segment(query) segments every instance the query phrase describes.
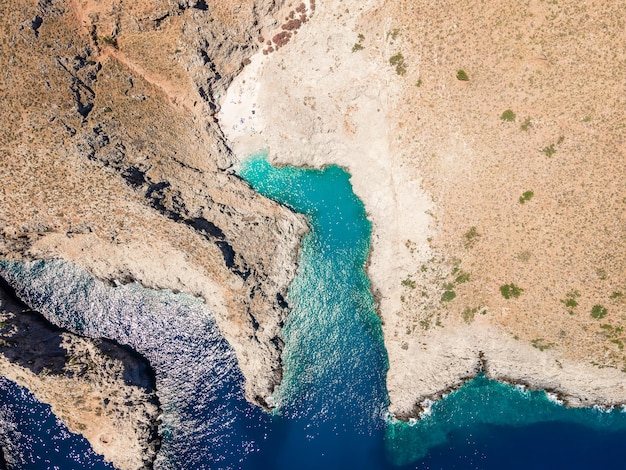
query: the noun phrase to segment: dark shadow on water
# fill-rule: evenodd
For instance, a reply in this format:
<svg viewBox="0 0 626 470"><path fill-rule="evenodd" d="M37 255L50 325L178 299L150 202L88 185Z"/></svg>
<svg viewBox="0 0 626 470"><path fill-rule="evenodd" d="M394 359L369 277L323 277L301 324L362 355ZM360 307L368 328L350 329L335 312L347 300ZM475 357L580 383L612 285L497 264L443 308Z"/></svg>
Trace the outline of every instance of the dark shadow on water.
<svg viewBox="0 0 626 470"><path fill-rule="evenodd" d="M550 422L530 425L521 427L482 425L475 426L469 429L455 430L445 444L432 448L425 459L410 465L396 468L401 469L461 469L476 468L488 470L510 469L514 470L567 468L568 469L607 469L626 468L626 462L624 458L625 432L614 432L591 429L586 426L564 422Z"/></svg>

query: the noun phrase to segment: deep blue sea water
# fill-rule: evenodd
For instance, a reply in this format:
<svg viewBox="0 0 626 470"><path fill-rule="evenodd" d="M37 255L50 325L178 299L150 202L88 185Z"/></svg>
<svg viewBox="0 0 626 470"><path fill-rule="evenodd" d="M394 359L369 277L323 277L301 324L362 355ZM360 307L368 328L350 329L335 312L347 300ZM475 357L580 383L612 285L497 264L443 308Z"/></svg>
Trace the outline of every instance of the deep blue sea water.
<svg viewBox="0 0 626 470"><path fill-rule="evenodd" d="M26 301L53 322L85 336L106 337L131 346L146 357L155 369L158 393L163 407L163 446L156 468L181 469L220 468L268 469L531 468L626 468L622 449L626 439L626 414L619 410L567 409L550 400L545 393L502 384L479 376L432 406L430 414L414 425L390 421L386 414L388 400L385 385L387 363L380 322L375 312L364 269L369 250L371 227L362 204L352 191L347 172L333 165L321 170L272 167L261 154L240 166L239 173L259 192L308 216L311 230L303 242L298 276L289 289L290 316L285 326L284 380L273 398L278 407L271 416L246 402L243 396L243 379L230 346L222 337L208 309L200 300L167 291L156 292L133 285L114 288L105 286L80 269L61 261L22 263L0 262L0 272ZM10 409L29 414L29 427L13 435L11 453L27 452L29 440L47 441L56 422L29 395L12 393L0 396L0 428L8 429L20 422L2 410ZM96 468L96 461L85 454L85 463L72 468Z"/></svg>

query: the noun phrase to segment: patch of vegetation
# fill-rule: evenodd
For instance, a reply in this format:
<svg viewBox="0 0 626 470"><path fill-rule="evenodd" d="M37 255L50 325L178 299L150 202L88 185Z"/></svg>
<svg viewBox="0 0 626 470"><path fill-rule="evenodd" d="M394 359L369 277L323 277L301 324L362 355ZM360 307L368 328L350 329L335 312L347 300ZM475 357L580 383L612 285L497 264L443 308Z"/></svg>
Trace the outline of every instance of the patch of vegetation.
<svg viewBox="0 0 626 470"><path fill-rule="evenodd" d="M470 274L466 272L462 271L461 271L457 277L455 279L455 283L459 284L468 282L470 279Z"/></svg>
<svg viewBox="0 0 626 470"><path fill-rule="evenodd" d="M464 70L460 69L457 72L456 77L458 80L463 81L469 81L469 78L467 74Z"/></svg>
<svg viewBox="0 0 626 470"><path fill-rule="evenodd" d="M532 255L530 251L522 251L524 252L520 252L517 256L517 259L523 262L528 262L530 259Z"/></svg>
<svg viewBox="0 0 626 470"><path fill-rule="evenodd" d="M504 111L500 117L500 119L506 122L514 122L516 118L516 117L515 113L510 109L508 109Z"/></svg>
<svg viewBox="0 0 626 470"><path fill-rule="evenodd" d="M557 142L557 145L559 145L564 142L565 136L561 135L560 137L559 135L559 138Z"/></svg>
<svg viewBox="0 0 626 470"><path fill-rule="evenodd" d="M100 36L98 37L99 41L100 41L105 44L113 47L116 48L118 47L117 40L116 38L112 38L107 36Z"/></svg>
<svg viewBox="0 0 626 470"><path fill-rule="evenodd" d="M352 51L353 53L364 49L364 47L363 45L359 43L355 43L352 48Z"/></svg>
<svg viewBox="0 0 626 470"><path fill-rule="evenodd" d="M530 191L525 191L519 198L519 203L521 204L525 204L525 202L530 201L534 195L534 192L529 190Z"/></svg>
<svg viewBox="0 0 626 470"><path fill-rule="evenodd" d="M478 311L478 308L474 308L466 307L461 314L464 321L469 324L470 323L474 320L476 312Z"/></svg>
<svg viewBox="0 0 626 470"><path fill-rule="evenodd" d="M512 283L500 286L500 291L503 297L508 300L511 298L518 298L524 290Z"/></svg>
<svg viewBox="0 0 626 470"><path fill-rule="evenodd" d="M605 270L601 268L599 268L596 270L596 274L600 280L606 280L608 276Z"/></svg>
<svg viewBox="0 0 626 470"><path fill-rule="evenodd" d="M464 245L466 249L469 248L473 247L475 243L479 240L480 236L480 235L477 230L477 226L472 226L464 235L464 241L465 239Z"/></svg>
<svg viewBox="0 0 626 470"><path fill-rule="evenodd" d="M431 325L430 324L430 320L428 319L424 319L419 322L423 330L427 330L429 329Z"/></svg>
<svg viewBox="0 0 626 470"><path fill-rule="evenodd" d="M591 121L592 119L590 115L587 115L581 120L586 123Z"/></svg>
<svg viewBox="0 0 626 470"><path fill-rule="evenodd" d="M407 278L401 282L402 285L411 289L415 289L416 285L415 281L409 278Z"/></svg>
<svg viewBox="0 0 626 470"><path fill-rule="evenodd" d="M556 145L552 144L551 145L542 149L542 152L549 158L550 158L554 155L556 151L555 146Z"/></svg>
<svg viewBox="0 0 626 470"><path fill-rule="evenodd" d="M456 297L456 294L454 290L445 290L441 297L441 301L444 302L448 302L452 300Z"/></svg>
<svg viewBox="0 0 626 470"><path fill-rule="evenodd" d="M104 113L108 113L112 112L112 108L108 106L104 108L103 111Z"/></svg>
<svg viewBox="0 0 626 470"><path fill-rule="evenodd" d="M592 307L591 312L591 316L595 319L600 319L604 317L605 317L608 312L606 308L599 304L597 304Z"/></svg>
<svg viewBox="0 0 626 470"><path fill-rule="evenodd" d="M622 297L624 294L620 291L615 291L608 297L613 300ZM0 325L1 327L1 323Z"/></svg>
<svg viewBox="0 0 626 470"><path fill-rule="evenodd" d="M611 339L610 342L616 344L620 350L622 350L624 349L624 345L622 341L623 340L617 339Z"/></svg>
<svg viewBox="0 0 626 470"><path fill-rule="evenodd" d="M363 34L358 34L358 42L353 45L352 50L353 53L364 49L363 42L365 38Z"/></svg>
<svg viewBox="0 0 626 470"><path fill-rule="evenodd" d="M545 342L545 340L541 338L537 338L532 340L531 341L532 346L542 351L552 348L554 345L553 343L549 343Z"/></svg>
<svg viewBox="0 0 626 470"><path fill-rule="evenodd" d="M398 36L400 31L399 28L394 28L394 29L388 32L387 33L387 38L391 38L392 40L396 40Z"/></svg>
<svg viewBox="0 0 626 470"><path fill-rule="evenodd" d="M574 313L573 308L577 307L578 303L576 299L580 297L580 292L576 290L571 290L573 291L569 291L566 295L566 298L561 300L561 304L562 302L568 309L568 313L571 315L575 314Z"/></svg>
<svg viewBox="0 0 626 470"><path fill-rule="evenodd" d="M405 60L402 53L398 52L398 53L392 56L389 60L391 66L395 67L397 74L401 76L405 75L407 71Z"/></svg>
<svg viewBox="0 0 626 470"><path fill-rule="evenodd" d="M527 117L520 126L520 129L524 131L527 131L533 126L532 121L530 117Z"/></svg>
<svg viewBox="0 0 626 470"><path fill-rule="evenodd" d="M421 86L423 83L422 79L420 77L416 83L417 88L418 87L422 87Z"/></svg>

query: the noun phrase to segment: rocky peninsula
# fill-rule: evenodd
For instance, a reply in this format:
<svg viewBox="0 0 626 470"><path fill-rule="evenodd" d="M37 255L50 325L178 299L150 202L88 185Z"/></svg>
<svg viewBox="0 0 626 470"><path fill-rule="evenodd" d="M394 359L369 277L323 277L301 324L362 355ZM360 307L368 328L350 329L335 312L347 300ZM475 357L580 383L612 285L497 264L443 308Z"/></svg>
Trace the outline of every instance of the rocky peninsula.
<svg viewBox="0 0 626 470"><path fill-rule="evenodd" d="M287 289L296 272L299 241L307 229L305 219L253 192L234 172L238 161L263 148L274 163L316 166L337 164L346 168L373 224L372 249L367 267L383 328L390 366L387 378L392 413L403 419L417 416L424 399L437 397L483 369L489 377L556 391L570 406L625 404L626 201L622 83L625 36L618 5L498 1L487 8L478 2L368 1L305 2L172 0L154 3L145 1L21 0L0 6L3 113L0 129L0 258L20 260L64 258L110 283L138 282L149 288L167 288L204 298L235 353L246 380L247 399L264 406L281 377L281 327L288 312ZM1 354L5 376L29 375ZM129 465L109 458L122 468L140 468L138 459Z"/></svg>

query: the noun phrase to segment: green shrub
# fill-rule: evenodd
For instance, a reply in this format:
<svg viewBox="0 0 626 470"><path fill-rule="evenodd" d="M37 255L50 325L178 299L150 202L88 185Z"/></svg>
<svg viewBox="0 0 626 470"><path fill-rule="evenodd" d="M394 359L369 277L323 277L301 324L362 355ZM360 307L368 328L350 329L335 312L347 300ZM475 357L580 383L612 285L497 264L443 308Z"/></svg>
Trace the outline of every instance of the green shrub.
<svg viewBox="0 0 626 470"><path fill-rule="evenodd" d="M445 290L441 297L441 301L443 302L447 302L452 300L456 297L456 293L452 290Z"/></svg>
<svg viewBox="0 0 626 470"><path fill-rule="evenodd" d="M456 78L461 81L469 81L469 78L467 74L464 70L461 69L457 71Z"/></svg>
<svg viewBox="0 0 626 470"><path fill-rule="evenodd" d="M520 204L524 204L526 202L531 200L534 195L533 191L526 191L520 196L519 201Z"/></svg>
<svg viewBox="0 0 626 470"><path fill-rule="evenodd" d="M504 111L500 117L500 119L506 122L514 122L516 117L515 113L510 109L508 109Z"/></svg>
<svg viewBox="0 0 626 470"><path fill-rule="evenodd" d="M465 248L471 248L477 242L480 237L480 235L477 230L477 226L472 226L464 235L465 242L464 243Z"/></svg>
<svg viewBox="0 0 626 470"><path fill-rule="evenodd" d="M545 153L548 158L552 157L556 151L554 144L551 144L551 145L542 149L542 152Z"/></svg>
<svg viewBox="0 0 626 470"><path fill-rule="evenodd" d="M532 346L542 351L549 349L555 345L552 343L546 343L544 339L540 338L538 338L531 340L531 342Z"/></svg>
<svg viewBox="0 0 626 470"><path fill-rule="evenodd" d="M561 300L561 304L562 303L569 309L568 312L571 315L575 314L574 313L573 309L578 306L577 298L580 297L580 293L576 290L572 290L566 294L566 298Z"/></svg>
<svg viewBox="0 0 626 470"><path fill-rule="evenodd" d="M595 319L600 319L606 316L607 312L608 313L606 308L601 305L597 304L592 307L591 312L591 316Z"/></svg>
<svg viewBox="0 0 626 470"><path fill-rule="evenodd" d="M514 298L518 298L524 290L512 283L500 286L500 291L503 297L508 300L512 297Z"/></svg>
<svg viewBox="0 0 626 470"><path fill-rule="evenodd" d="M416 286L415 281L414 281L409 278L408 278L404 280L400 283L404 286L413 289L415 289Z"/></svg>
<svg viewBox="0 0 626 470"><path fill-rule="evenodd" d="M405 75L407 71L406 64L403 55L399 52L391 57L389 60L390 65L394 66L396 70L396 73L401 76Z"/></svg>
<svg viewBox="0 0 626 470"><path fill-rule="evenodd" d="M363 45L359 43L355 43L352 48L352 52L356 52L364 49L364 47Z"/></svg>

